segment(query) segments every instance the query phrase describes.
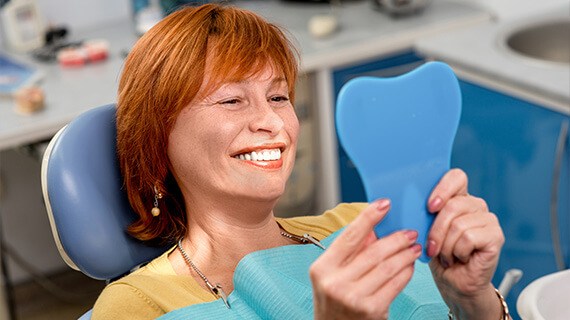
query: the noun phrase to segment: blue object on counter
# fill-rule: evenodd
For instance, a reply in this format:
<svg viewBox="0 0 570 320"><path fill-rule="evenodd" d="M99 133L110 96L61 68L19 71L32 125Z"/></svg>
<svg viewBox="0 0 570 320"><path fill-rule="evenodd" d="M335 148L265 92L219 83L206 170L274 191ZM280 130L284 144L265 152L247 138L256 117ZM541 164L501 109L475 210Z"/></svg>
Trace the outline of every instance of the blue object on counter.
<svg viewBox="0 0 570 320"><path fill-rule="evenodd" d="M362 179L368 201L373 201L379 198L390 198L392 203L390 213L374 229L378 238L398 230L409 229L417 230L419 234L418 241L425 247L429 230L435 216L427 211L427 202L432 190L450 166L451 151L461 112L461 95L458 81L450 67L440 62L429 62L406 74L391 78L360 77L347 82L340 92L337 102L336 123L339 140L356 167ZM420 260L429 261L425 249Z"/></svg>

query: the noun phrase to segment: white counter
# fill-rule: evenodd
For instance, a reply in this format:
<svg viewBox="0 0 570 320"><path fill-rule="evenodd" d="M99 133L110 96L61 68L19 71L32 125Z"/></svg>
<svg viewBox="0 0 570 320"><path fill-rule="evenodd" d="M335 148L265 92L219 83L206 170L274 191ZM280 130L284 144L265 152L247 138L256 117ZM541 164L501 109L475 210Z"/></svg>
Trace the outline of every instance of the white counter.
<svg viewBox="0 0 570 320"><path fill-rule="evenodd" d="M447 32L420 40L416 45L416 50L428 56L451 64L458 75L464 78L509 94L541 105L561 113L570 115L570 65L538 61L513 52L508 49L502 40L510 33L520 28L551 19L570 19L570 2L565 5L540 9L530 16L519 16L499 21L490 21L471 27L456 31Z"/></svg>

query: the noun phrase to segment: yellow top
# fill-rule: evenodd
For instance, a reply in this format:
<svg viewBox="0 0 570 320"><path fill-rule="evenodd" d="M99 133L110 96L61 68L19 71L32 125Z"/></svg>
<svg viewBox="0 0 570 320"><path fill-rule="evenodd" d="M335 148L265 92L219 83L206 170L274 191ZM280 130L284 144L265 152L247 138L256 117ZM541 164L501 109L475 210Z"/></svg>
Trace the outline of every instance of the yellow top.
<svg viewBox="0 0 570 320"><path fill-rule="evenodd" d="M176 274L167 256L175 247L169 250L143 267L128 275L108 285L101 294L95 304L92 316L92 320L107 319L153 319L171 311L194 304L217 300L212 294L201 287L193 277ZM318 216L308 216L283 219L277 218L281 226L289 233L300 235L307 233L316 238L321 240L350 223L368 204L362 203L354 203L352 204L342 204Z"/></svg>

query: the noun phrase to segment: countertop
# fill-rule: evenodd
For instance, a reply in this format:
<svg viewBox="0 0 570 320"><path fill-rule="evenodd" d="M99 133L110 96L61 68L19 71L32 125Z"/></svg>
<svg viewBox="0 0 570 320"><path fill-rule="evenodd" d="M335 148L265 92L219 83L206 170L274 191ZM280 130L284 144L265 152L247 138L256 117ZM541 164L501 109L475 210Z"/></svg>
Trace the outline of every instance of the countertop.
<svg viewBox="0 0 570 320"><path fill-rule="evenodd" d="M339 12L340 30L327 39L315 39L308 33L307 24L312 15L328 13L329 7L321 4L309 4L271 0L261 1L234 1L236 5L254 10L274 22L287 28L291 33L301 53L302 72L327 72L333 68L376 58L386 54L412 48L414 41L426 35L484 22L490 19L490 14L481 7L449 0L436 0L420 15L396 19L372 9L370 1L357 1L345 3ZM43 64L34 62L29 57L17 56L40 69L45 75L41 85L46 94L46 109L32 115L22 115L15 113L12 99L0 98L0 150L18 146L49 138L62 127L79 114L93 107L114 102L120 73L124 57L123 52L129 49L136 40L131 21L117 21L87 32L72 33L72 39L82 39L105 38L110 42L110 57L106 62L92 64L79 68L63 68L55 64Z"/></svg>
<svg viewBox="0 0 570 320"><path fill-rule="evenodd" d="M416 50L431 58L442 60L453 66L457 73L461 76L463 71L465 76L511 94L532 101L556 111L565 114L570 114L570 65L559 63L544 63L510 51L501 40L513 31L525 26L534 24L544 20L553 19L570 19L570 3L559 7L543 9L529 16L514 17L500 21L490 20L478 25L421 39L415 45Z"/></svg>

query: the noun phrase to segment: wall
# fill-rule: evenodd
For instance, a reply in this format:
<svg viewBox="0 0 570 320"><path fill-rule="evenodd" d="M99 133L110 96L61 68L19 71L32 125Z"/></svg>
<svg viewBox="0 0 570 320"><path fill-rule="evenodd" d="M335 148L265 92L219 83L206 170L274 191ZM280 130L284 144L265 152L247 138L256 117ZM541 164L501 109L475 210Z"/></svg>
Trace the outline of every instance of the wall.
<svg viewBox="0 0 570 320"><path fill-rule="evenodd" d="M111 21L115 21L119 19L130 19L131 8L131 4L130 0L107 0L87 1L83 0L79 1L67 0L36 0L41 13L46 25L64 25L70 28L71 31L89 28ZM1 31L0 33L0 47L3 42Z"/></svg>
<svg viewBox="0 0 570 320"><path fill-rule="evenodd" d="M82 29L91 27L111 21L119 19L126 19L130 18L130 0L98 0L94 1L54 0L36 0L47 23L52 25L63 24L67 25L72 29Z"/></svg>

